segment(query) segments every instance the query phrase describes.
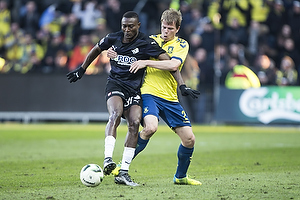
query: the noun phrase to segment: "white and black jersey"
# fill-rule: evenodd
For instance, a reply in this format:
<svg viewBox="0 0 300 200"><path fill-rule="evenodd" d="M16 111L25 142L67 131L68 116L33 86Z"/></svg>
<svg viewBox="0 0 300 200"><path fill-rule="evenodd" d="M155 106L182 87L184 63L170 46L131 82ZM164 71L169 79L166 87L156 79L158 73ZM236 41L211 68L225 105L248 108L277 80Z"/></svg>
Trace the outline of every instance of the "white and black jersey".
<svg viewBox="0 0 300 200"><path fill-rule="evenodd" d="M136 38L132 42L128 43L122 43L123 35L124 35L122 31L118 32L109 34L98 42L98 46L99 46L101 50L106 50L111 47L117 52L118 56L114 59L110 59L111 69L107 80L112 80L116 82L121 85L125 85L130 88L135 90L139 90L142 84L146 67L141 69L136 73L130 73L129 71L130 65L134 62L138 60L147 60L151 57L156 58L161 54L166 52L157 44L157 42L144 34L140 32Z"/></svg>

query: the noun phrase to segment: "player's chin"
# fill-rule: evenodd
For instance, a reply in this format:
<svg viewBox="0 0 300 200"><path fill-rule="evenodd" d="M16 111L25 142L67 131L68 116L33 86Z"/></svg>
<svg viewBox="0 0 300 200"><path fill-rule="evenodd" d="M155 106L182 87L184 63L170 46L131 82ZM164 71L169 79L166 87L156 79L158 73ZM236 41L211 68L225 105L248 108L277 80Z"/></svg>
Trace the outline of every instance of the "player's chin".
<svg viewBox="0 0 300 200"><path fill-rule="evenodd" d="M128 39L129 40L133 38L133 34L127 34L129 33L125 34L124 33L124 38Z"/></svg>
<svg viewBox="0 0 300 200"><path fill-rule="evenodd" d="M168 41L169 39L169 37L165 35L162 37L164 41Z"/></svg>

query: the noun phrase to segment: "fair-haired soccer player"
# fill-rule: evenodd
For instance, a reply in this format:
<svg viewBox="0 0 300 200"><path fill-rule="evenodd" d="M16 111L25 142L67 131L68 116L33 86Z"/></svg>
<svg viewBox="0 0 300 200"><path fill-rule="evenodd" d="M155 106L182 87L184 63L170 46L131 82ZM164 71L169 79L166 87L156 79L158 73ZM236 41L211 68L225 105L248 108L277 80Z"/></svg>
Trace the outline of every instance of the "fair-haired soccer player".
<svg viewBox="0 0 300 200"><path fill-rule="evenodd" d="M143 104L143 128L139 135L135 156L145 148L150 138L157 130L158 127L159 115L166 123L181 139L181 143L178 149L178 166L173 180L175 184L196 185L201 185L202 183L187 176L187 172L194 149L195 139L189 118L179 102L177 94L177 82L180 86L179 87L183 95L199 95L198 91L193 91L185 86L180 75L178 73L181 69L187 56L189 48L188 42L176 36L176 35L180 28L182 17L181 12L173 9L168 9L163 12L161 18L161 34L151 36L170 56L171 60L160 61L154 60L140 60L133 63L130 68L131 73L135 73L147 66L146 71L146 75L141 89ZM176 80L170 71L176 71L175 75Z"/></svg>

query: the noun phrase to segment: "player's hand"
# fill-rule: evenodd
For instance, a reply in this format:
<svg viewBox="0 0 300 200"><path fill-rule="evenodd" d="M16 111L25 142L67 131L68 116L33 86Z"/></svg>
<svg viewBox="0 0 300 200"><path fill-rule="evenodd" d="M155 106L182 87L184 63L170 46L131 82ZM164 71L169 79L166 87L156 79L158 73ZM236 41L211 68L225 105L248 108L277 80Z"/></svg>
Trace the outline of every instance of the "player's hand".
<svg viewBox="0 0 300 200"><path fill-rule="evenodd" d="M147 66L145 61L143 60L140 60L136 61L132 64L131 65L129 70L131 73L135 73L140 69L145 68Z"/></svg>
<svg viewBox="0 0 300 200"><path fill-rule="evenodd" d="M179 86L182 96L188 96L188 95L192 97L193 99L197 99L200 94L200 91L196 90L194 90L188 87L184 84Z"/></svg>
<svg viewBox="0 0 300 200"><path fill-rule="evenodd" d="M110 47L107 51L107 57L113 59L117 57L117 52L112 49L114 48Z"/></svg>
<svg viewBox="0 0 300 200"><path fill-rule="evenodd" d="M67 74L67 77L70 82L70 83L75 82L80 79L81 79L84 74L86 70L81 67L78 67L78 68L72 71Z"/></svg>

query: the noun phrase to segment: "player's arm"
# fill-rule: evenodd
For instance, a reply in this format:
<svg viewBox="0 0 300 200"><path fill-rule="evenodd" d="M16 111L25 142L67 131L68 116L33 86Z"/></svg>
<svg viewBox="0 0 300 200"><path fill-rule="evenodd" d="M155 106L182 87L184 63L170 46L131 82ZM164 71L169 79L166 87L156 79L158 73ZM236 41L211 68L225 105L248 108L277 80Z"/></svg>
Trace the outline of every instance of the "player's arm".
<svg viewBox="0 0 300 200"><path fill-rule="evenodd" d="M90 51L87 55L82 65L76 69L68 73L67 76L70 82L70 83L75 82L80 79L81 79L84 74L86 70L89 66L94 60L102 51L98 45L97 43Z"/></svg>
<svg viewBox="0 0 300 200"><path fill-rule="evenodd" d="M167 53L163 53L159 55L158 58L161 61L153 60L139 60L133 63L130 68L129 70L131 73L135 73L140 69L144 68L147 66L163 70L174 71L176 71L179 67L181 63L181 61L177 59L170 59L169 55ZM117 57L117 53L111 48L109 48L107 52L107 57L112 58L113 58Z"/></svg>
<svg viewBox="0 0 300 200"><path fill-rule="evenodd" d="M99 46L100 45L96 44L87 55L82 65L81 66L82 68L86 70L89 66L102 51Z"/></svg>
<svg viewBox="0 0 300 200"><path fill-rule="evenodd" d="M163 53L158 58L161 60L157 61L159 60L139 60L133 63L130 68L129 71L132 73L136 73L138 70L143 68L147 66L150 67L152 67L158 69L170 71L174 71L178 70L179 66L181 65L181 61L177 59L172 58L171 60L167 60Z"/></svg>

